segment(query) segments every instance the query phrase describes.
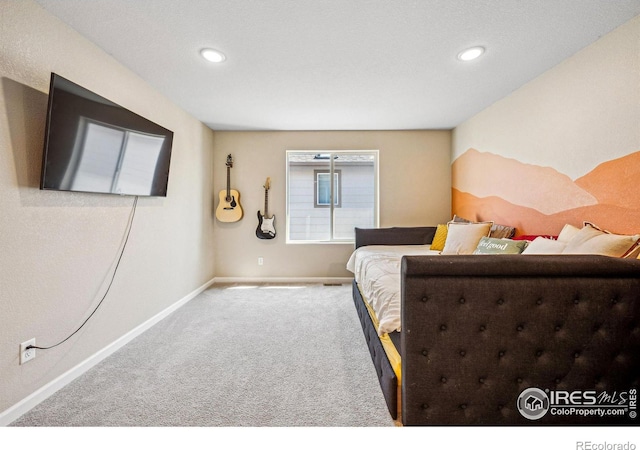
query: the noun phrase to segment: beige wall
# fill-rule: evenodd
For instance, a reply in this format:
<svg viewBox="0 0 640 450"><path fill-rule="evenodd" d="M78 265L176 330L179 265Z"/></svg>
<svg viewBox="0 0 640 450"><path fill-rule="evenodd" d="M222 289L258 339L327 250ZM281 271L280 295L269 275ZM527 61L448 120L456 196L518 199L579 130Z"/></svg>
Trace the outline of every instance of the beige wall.
<svg viewBox="0 0 640 450"><path fill-rule="evenodd" d="M612 231L623 233L640 232L640 204L637 200L640 175L640 16L638 16L457 127L454 131L452 161L453 212L466 216L476 213L481 220L499 220L517 225L524 234L557 234L565 222L581 225L583 220L590 220Z"/></svg>
<svg viewBox="0 0 640 450"><path fill-rule="evenodd" d="M216 222L215 249L216 277L264 278L269 277L347 277L351 275L344 267L354 245L336 244L285 244L286 179L286 150L326 150L379 149L380 183L380 227L433 225L449 219L450 211L450 131L375 131L235 132L215 132L214 164L215 192L226 189L226 154L232 154L234 162L231 172L231 187L238 190L241 196L240 202L245 214L241 221L233 223ZM257 211L264 208L264 184L266 177L271 177L271 189L269 193L269 209L276 217L277 238L270 240L256 239ZM257 258L264 257L264 266L258 266ZM217 194L214 209L218 201Z"/></svg>
<svg viewBox="0 0 640 450"><path fill-rule="evenodd" d="M31 1L0 0L0 7L0 211L0 413L207 282L214 276L213 232L214 226L210 206L213 200L212 167L213 132L160 95L139 78ZM48 351L38 351L36 359L22 366L18 364L19 343L34 337L41 346L54 344L76 329L94 308L103 292L123 238L133 201L130 197L39 191L39 181L49 79L52 70L174 131L174 142L167 198L140 198L130 238L111 292L98 312L80 332L64 344Z"/></svg>

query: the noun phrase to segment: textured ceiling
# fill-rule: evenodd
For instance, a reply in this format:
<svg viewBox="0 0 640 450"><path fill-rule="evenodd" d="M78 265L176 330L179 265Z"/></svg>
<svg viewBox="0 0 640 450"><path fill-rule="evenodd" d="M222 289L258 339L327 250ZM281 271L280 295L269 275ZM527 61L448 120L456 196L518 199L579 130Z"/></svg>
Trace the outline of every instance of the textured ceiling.
<svg viewBox="0 0 640 450"><path fill-rule="evenodd" d="M457 125L640 13L640 0L267 0L37 0L43 7L85 36L187 111L215 130L329 130L450 129ZM483 45L488 49L480 59L465 63L456 60L457 52L474 45ZM228 58L223 64L212 65L198 55L202 47L220 48Z"/></svg>

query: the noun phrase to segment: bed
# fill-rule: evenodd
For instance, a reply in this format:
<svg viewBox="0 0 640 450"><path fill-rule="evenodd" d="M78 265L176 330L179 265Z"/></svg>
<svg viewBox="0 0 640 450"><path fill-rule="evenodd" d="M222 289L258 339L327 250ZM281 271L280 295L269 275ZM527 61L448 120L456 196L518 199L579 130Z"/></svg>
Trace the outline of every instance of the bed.
<svg viewBox="0 0 640 450"><path fill-rule="evenodd" d="M439 255L429 249L436 227L356 229L356 247L346 266L354 273L353 298L390 415L404 425L471 425L638 424L632 399L640 385L640 261L593 255L512 255ZM586 412L586 405L554 405L562 395L585 404L593 396L624 396L616 406L618 415L561 414L570 406ZM536 401L547 402L543 415L535 418Z"/></svg>

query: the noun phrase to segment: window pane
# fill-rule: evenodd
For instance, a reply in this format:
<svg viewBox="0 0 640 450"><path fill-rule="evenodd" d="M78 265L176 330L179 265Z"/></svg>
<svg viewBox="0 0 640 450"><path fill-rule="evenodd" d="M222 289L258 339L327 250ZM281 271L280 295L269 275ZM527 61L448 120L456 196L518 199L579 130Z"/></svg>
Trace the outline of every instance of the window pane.
<svg viewBox="0 0 640 450"><path fill-rule="evenodd" d="M329 205L330 203L331 188L329 184L329 173L317 173L317 187L318 191L317 198L317 205Z"/></svg>
<svg viewBox="0 0 640 450"><path fill-rule="evenodd" d="M376 195L376 168L374 155L358 155L342 161L340 157L335 161L335 168L341 170L341 199L340 208L334 208L334 239L354 239L354 227L367 228L372 228L376 226Z"/></svg>
<svg viewBox="0 0 640 450"><path fill-rule="evenodd" d="M326 241L330 240L331 211L329 207L321 208L316 208L316 178L314 170L330 171L330 159L314 159L314 154L289 154L288 161L288 240L293 241ZM326 205L329 206L328 197Z"/></svg>
<svg viewBox="0 0 640 450"><path fill-rule="evenodd" d="M330 173L322 171L315 170L317 186L317 196L316 205L321 206L329 206L330 204L331 189L329 182ZM334 170L334 205L339 207L340 189L340 185L339 180L340 172Z"/></svg>

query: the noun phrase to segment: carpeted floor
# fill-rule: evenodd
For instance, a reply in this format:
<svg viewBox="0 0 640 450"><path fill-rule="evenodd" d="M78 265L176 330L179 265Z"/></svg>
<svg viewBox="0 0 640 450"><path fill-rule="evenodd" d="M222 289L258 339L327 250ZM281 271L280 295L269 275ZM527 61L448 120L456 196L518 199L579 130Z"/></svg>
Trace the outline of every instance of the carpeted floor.
<svg viewBox="0 0 640 450"><path fill-rule="evenodd" d="M206 291L92 369L14 422L11 426L138 426L311 427L394 426L385 404L354 308L350 285L334 286L311 285L216 286Z"/></svg>

